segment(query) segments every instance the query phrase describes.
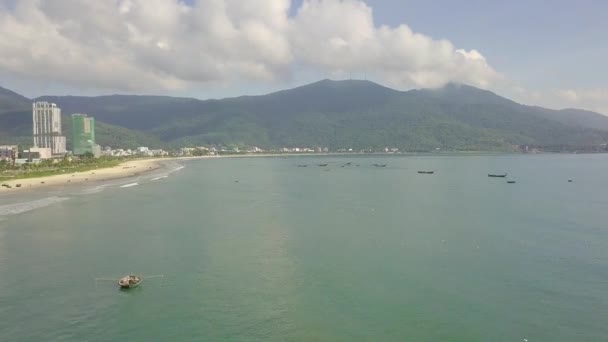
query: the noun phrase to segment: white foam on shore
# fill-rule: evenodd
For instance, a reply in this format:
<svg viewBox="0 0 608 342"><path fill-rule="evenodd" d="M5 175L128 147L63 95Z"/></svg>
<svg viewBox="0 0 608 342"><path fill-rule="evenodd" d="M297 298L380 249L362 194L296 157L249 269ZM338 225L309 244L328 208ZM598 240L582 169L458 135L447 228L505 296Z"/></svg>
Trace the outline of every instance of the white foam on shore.
<svg viewBox="0 0 608 342"><path fill-rule="evenodd" d="M160 179L166 178L169 176L167 175L161 175L163 176L156 177L151 179L151 181L161 180Z"/></svg>
<svg viewBox="0 0 608 342"><path fill-rule="evenodd" d="M131 183L119 186L121 187L119 188L126 188L136 186L140 184L136 182L135 183Z"/></svg>
<svg viewBox="0 0 608 342"><path fill-rule="evenodd" d="M172 173L180 170L184 168L186 166L180 165L175 168L169 171L168 173Z"/></svg>
<svg viewBox="0 0 608 342"><path fill-rule="evenodd" d="M18 214L29 211L48 206L52 204L64 201L70 198L68 197L60 197L54 196L50 197L41 199L27 202L23 202L6 205L0 206L0 216L5 215L11 215Z"/></svg>
<svg viewBox="0 0 608 342"><path fill-rule="evenodd" d="M157 174L153 176L155 178L150 178L150 181L156 181L162 179L167 178L173 173L185 168L185 166L177 164L172 164L175 165L176 165L176 167L167 171L164 173Z"/></svg>
<svg viewBox="0 0 608 342"><path fill-rule="evenodd" d="M100 185L91 188L87 188L87 189L81 191L80 194L93 194L98 193L104 190L109 185Z"/></svg>

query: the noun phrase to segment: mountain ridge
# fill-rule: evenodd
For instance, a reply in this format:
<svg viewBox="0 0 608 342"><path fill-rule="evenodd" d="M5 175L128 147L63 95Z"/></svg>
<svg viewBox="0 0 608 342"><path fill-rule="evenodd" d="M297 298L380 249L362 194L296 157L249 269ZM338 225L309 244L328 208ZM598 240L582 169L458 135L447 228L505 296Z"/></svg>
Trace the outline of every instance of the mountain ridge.
<svg viewBox="0 0 608 342"><path fill-rule="evenodd" d="M489 91L462 84L450 83L441 88L400 91L366 80L333 81L326 79L298 87L260 95L204 100L192 98L148 95L58 96L45 96L35 99L56 102L65 114L83 112L96 117L97 122L108 125L106 132L100 136L104 141L104 135L119 127L126 133L139 136L133 143L146 137L160 145L171 146L204 144L253 145L269 148L285 146L327 146L333 149L344 148L380 148L391 145L406 150L451 149L508 150L517 145L577 147L602 145L608 141L608 118L598 113L573 109L554 110L520 104ZM0 101L0 127L5 123L10 124L3 106ZM15 133L0 129L0 136ZM10 103L22 103L24 99L14 100ZM17 114L13 111L11 115L14 122Z"/></svg>

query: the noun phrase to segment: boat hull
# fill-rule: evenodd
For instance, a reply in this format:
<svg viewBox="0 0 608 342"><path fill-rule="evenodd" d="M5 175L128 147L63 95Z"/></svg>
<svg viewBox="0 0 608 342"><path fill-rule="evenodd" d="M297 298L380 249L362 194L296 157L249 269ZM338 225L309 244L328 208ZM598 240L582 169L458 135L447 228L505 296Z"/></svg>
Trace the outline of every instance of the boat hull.
<svg viewBox="0 0 608 342"><path fill-rule="evenodd" d="M129 289L137 287L141 283L142 279L139 277L134 277L132 278L128 276L122 278L118 281L118 285L119 285L121 289Z"/></svg>

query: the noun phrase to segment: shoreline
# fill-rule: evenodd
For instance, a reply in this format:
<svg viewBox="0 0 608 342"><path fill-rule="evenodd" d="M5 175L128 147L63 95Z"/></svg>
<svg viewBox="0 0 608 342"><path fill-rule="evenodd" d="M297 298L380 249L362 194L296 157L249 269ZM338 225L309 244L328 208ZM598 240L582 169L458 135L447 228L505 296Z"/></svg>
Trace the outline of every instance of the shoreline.
<svg viewBox="0 0 608 342"><path fill-rule="evenodd" d="M49 187L78 185L89 184L94 184L98 182L136 176L156 170L162 167L161 163L161 159L138 159L124 162L112 167L102 168L79 172L52 175L32 178L25 178L3 181L2 184L8 184L13 188L0 187L0 194L21 193L28 190L37 190ZM16 187L17 183L22 186Z"/></svg>
<svg viewBox="0 0 608 342"><path fill-rule="evenodd" d="M165 163L173 161L207 159L233 157L231 156L195 156L193 157L165 157L127 160L115 166L88 170L89 171L76 172L28 178L21 178L2 181L1 184L8 184L11 188L0 186L0 195L20 194L29 191L35 191L54 187L93 184L105 181L122 179L144 175L163 168ZM19 187L15 186L20 183Z"/></svg>
<svg viewBox="0 0 608 342"><path fill-rule="evenodd" d="M520 153L428 153L354 153L348 152L346 153L275 153L243 154L203 156L171 157L166 157L128 160L115 166L89 170L87 171L53 175L31 178L23 178L3 181L2 184L8 184L12 188L0 187L0 194L22 193L27 190L37 190L55 186L65 186L89 184L94 184L98 182L138 176L155 171L163 167L164 162L184 160L193 160L229 158L282 157L300 157L304 156L317 157L323 157L334 156L338 157L351 156L374 156L378 157L401 156L422 156L431 155L435 156L442 155L446 156L461 155L511 155ZM15 186L20 183L20 187Z"/></svg>

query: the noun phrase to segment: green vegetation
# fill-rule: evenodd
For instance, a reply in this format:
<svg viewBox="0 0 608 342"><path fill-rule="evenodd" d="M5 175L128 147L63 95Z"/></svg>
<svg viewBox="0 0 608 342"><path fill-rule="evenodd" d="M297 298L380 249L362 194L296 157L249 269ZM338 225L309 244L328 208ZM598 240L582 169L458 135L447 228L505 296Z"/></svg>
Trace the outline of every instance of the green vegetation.
<svg viewBox="0 0 608 342"><path fill-rule="evenodd" d="M18 166L12 166L5 161L0 161L0 181L49 176L53 175L80 172L103 168L112 167L117 165L123 161L117 158L105 158L86 158L74 160L65 159L58 162L51 160L44 160L37 164L31 163Z"/></svg>
<svg viewBox="0 0 608 342"><path fill-rule="evenodd" d="M191 153L192 156L204 156L209 155L209 151L205 149L197 148L195 148Z"/></svg>
<svg viewBox="0 0 608 342"><path fill-rule="evenodd" d="M297 88L262 96L247 96L229 99L201 101L196 99L155 96L43 97L38 99L57 103L64 113L83 112L95 116L97 123L97 142L101 145L129 148L137 146L162 147L176 147L212 144L227 146L258 146L266 149L287 146L328 147L332 150L351 148L357 150L396 147L403 151L430 151L434 149L468 151L512 151L519 145L552 148L562 151L596 148L608 142L608 118L597 113L575 110L558 111L521 105L490 92L465 85L450 84L440 89L430 90L396 91L368 81L333 81L325 80ZM31 134L31 120L28 112L0 111L0 135L6 142L17 141ZM66 127L66 135L70 141L69 127Z"/></svg>

